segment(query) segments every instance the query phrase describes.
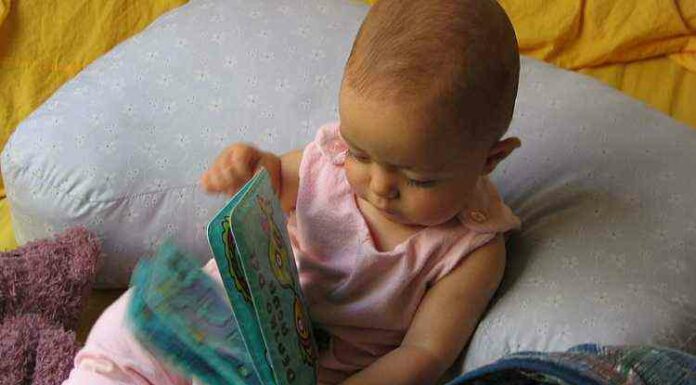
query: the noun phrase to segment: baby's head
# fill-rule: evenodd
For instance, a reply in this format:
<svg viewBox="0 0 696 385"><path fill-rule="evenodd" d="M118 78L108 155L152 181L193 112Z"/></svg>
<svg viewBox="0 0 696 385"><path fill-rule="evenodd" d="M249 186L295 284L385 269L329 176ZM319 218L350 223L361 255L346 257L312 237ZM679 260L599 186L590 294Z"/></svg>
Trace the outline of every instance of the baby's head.
<svg viewBox="0 0 696 385"><path fill-rule="evenodd" d="M479 177L489 173L520 144L516 137L500 141L510 123L517 91L519 64L516 40L512 25L495 0L380 0L372 8L361 26L346 66L340 94L341 134L351 148L345 166L348 178L357 195L379 209L392 220L406 224L428 226L447 222L467 207L467 201Z"/></svg>

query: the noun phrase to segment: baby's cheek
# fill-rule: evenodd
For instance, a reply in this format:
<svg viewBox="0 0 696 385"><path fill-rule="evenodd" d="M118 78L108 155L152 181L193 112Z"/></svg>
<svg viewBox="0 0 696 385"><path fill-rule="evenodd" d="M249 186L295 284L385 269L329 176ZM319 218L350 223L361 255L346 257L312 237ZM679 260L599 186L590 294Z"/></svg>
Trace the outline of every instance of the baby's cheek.
<svg viewBox="0 0 696 385"><path fill-rule="evenodd" d="M419 218L421 223L425 225L436 225L446 222L455 216L458 212L458 206L450 197L424 192L413 195L410 204L414 212L415 216Z"/></svg>
<svg viewBox="0 0 696 385"><path fill-rule="evenodd" d="M355 192L360 194L363 190L366 185L367 173L362 171L360 166L355 164L355 162L349 158L345 162L344 167L347 179L349 183Z"/></svg>

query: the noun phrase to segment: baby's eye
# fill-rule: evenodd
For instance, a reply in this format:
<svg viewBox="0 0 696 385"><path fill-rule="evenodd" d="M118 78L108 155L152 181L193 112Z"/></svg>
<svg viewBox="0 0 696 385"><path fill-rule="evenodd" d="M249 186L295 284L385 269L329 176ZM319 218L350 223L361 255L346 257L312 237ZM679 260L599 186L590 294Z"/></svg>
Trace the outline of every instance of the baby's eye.
<svg viewBox="0 0 696 385"><path fill-rule="evenodd" d="M409 185L420 188L430 188L436 185L438 181L434 180L417 180L409 178L408 181L408 185Z"/></svg>
<svg viewBox="0 0 696 385"><path fill-rule="evenodd" d="M365 163L369 162L369 157L368 157L365 155L358 153L357 153L350 149L348 149L347 154L349 156L355 159L360 162Z"/></svg>

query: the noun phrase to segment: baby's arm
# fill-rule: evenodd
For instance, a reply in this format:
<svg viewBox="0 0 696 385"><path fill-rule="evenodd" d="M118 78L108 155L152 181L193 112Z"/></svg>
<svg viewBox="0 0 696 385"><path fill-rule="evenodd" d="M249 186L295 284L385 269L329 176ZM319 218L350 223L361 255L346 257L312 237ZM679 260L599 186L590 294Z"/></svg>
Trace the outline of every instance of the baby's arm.
<svg viewBox="0 0 696 385"><path fill-rule="evenodd" d="M279 195L283 209L287 214L295 209L297 198L299 183L299 169L302 156L302 150L297 150L285 154L280 157L280 172Z"/></svg>
<svg viewBox="0 0 696 385"><path fill-rule="evenodd" d="M381 358L365 369L346 380L342 385L353 385L392 384L396 385L417 384L434 384L455 360L475 329L480 317L498 286L503 275L506 255L503 237L499 235L489 243L473 252L455 269L428 291L421 302L401 346Z"/></svg>
<svg viewBox="0 0 696 385"><path fill-rule="evenodd" d="M212 167L201 176L200 184L207 193L224 193L231 196L239 190L255 174L259 167L265 167L269 172L273 186L280 198L283 209L286 213L294 210L296 201L299 182L299 167L302 155L302 150L290 152L279 157L274 154L262 151L248 144L238 143L226 148L216 160Z"/></svg>

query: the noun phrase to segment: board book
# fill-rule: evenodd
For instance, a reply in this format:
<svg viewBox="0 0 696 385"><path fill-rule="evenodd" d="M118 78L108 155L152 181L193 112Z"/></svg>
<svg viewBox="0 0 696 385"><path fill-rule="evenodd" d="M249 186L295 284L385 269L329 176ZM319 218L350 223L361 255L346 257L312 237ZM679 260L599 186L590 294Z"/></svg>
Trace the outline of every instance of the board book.
<svg viewBox="0 0 696 385"><path fill-rule="evenodd" d="M311 385L316 383L317 351L307 307L301 290L297 269L286 226L286 220L279 201L272 187L269 173L263 168L238 191L216 215L207 227L208 240L219 269L237 323L261 384L289 385L294 384Z"/></svg>
<svg viewBox="0 0 696 385"><path fill-rule="evenodd" d="M262 169L217 213L207 226L208 240L224 285L224 289L199 267L195 259L186 255L171 242L165 242L154 257L140 262L132 277L132 292L128 313L135 336L165 359L187 374L208 385L314 385L317 381L317 350L306 304L300 287L298 274L281 206L272 188L268 172Z"/></svg>

